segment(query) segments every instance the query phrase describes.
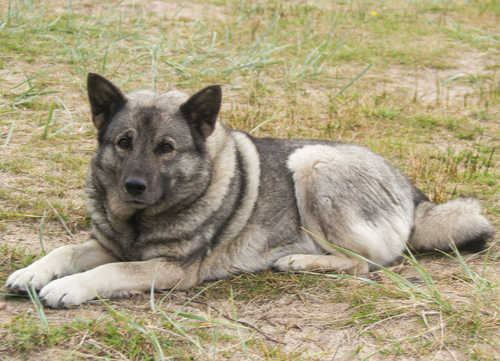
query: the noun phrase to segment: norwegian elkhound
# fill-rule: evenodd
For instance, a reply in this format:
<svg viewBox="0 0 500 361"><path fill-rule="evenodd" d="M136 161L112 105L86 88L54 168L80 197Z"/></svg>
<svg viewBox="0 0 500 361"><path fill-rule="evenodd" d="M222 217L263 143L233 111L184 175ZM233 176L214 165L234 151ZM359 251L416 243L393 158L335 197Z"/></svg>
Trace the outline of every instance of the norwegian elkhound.
<svg viewBox="0 0 500 361"><path fill-rule="evenodd" d="M361 274L393 262L409 247L418 251L449 250L453 243L461 250L480 251L494 232L492 225L481 215L478 203L472 198L459 198L445 204L434 204L397 169L381 157L360 146L338 142L311 140L258 139L239 131L229 130L217 122L222 99L220 86L209 86L190 97L179 91L160 93L143 90L124 95L114 84L99 75L90 73L88 77L88 92L93 122L98 132L98 147L93 155L87 179L87 207L93 221L92 235L87 243L61 247L35 263L12 274L7 281L8 287L22 291L31 283L40 293L40 297L48 307L62 307L87 301L97 297L114 297L152 289L187 289L205 281L223 278L236 273L274 268L280 271L335 270L353 274ZM352 252L347 254L336 246Z"/></svg>

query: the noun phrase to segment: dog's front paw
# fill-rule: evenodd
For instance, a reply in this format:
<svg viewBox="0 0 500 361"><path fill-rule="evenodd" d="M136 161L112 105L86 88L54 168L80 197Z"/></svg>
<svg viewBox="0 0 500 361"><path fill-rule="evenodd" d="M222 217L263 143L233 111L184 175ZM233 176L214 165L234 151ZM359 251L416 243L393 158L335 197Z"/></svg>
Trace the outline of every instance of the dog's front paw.
<svg viewBox="0 0 500 361"><path fill-rule="evenodd" d="M39 294L40 299L45 303L45 305L51 308L58 308L67 307L71 305L78 305L84 302L95 298L96 294L84 281L82 275L72 275L59 279L55 280L43 287Z"/></svg>
<svg viewBox="0 0 500 361"><path fill-rule="evenodd" d="M37 262L25 268L16 271L7 279L6 286L14 290L23 292L27 291L27 286L32 285L37 291L41 289L55 278L64 276L63 270L58 267L47 267Z"/></svg>

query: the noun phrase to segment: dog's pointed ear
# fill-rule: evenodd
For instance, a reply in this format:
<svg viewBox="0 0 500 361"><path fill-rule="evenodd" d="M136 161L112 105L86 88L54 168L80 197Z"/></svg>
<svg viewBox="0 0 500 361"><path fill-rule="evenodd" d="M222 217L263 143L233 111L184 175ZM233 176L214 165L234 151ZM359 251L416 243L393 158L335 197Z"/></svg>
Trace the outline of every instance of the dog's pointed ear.
<svg viewBox="0 0 500 361"><path fill-rule="evenodd" d="M184 103L180 107L181 112L184 117L190 126L195 128L204 139L211 135L214 130L216 121L221 107L222 95L221 87L218 85L214 85L205 88L193 95Z"/></svg>
<svg viewBox="0 0 500 361"><path fill-rule="evenodd" d="M95 73L88 73L87 86L88 94L92 115L92 120L94 125L98 130L117 112L120 107L126 103L127 99L123 93L112 83L108 80L100 75Z"/></svg>

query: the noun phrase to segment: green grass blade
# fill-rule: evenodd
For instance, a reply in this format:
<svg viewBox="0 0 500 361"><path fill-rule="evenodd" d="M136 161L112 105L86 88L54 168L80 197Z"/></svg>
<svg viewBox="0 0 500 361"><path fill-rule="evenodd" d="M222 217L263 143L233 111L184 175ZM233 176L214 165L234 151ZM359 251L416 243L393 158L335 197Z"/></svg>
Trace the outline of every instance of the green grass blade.
<svg viewBox="0 0 500 361"><path fill-rule="evenodd" d="M38 294L33 285L29 284L26 284L25 286L30 299L32 302L37 312L38 316L40 320L41 326L43 330L48 331L49 329L49 324L46 317L43 307L40 300L38 296Z"/></svg>
<svg viewBox="0 0 500 361"><path fill-rule="evenodd" d="M339 96L353 84L361 77L371 68L373 64L370 64L359 74L350 82L339 91L335 96Z"/></svg>
<svg viewBox="0 0 500 361"><path fill-rule="evenodd" d="M46 121L42 138L45 139L47 139L48 135L49 135L51 122L53 114L55 107L55 102L52 102L50 107L49 114Z"/></svg>
<svg viewBox="0 0 500 361"><path fill-rule="evenodd" d="M260 128L264 125L272 121L278 117L279 116L282 109L280 109L276 114L264 121L258 125L249 132L249 134L251 134Z"/></svg>

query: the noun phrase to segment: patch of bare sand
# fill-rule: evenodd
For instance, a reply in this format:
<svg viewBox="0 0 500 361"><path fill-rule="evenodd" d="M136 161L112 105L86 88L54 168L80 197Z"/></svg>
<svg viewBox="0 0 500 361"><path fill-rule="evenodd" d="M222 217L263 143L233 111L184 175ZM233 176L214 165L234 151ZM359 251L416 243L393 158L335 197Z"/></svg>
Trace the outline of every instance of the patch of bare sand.
<svg viewBox="0 0 500 361"><path fill-rule="evenodd" d="M117 11L123 14L133 16L141 16L150 15L157 16L168 19L194 20L206 17L222 20L226 18L224 7L211 4L196 4L188 2L172 1L160 1L126 0L120 1L116 0L112 0L106 3L91 1L83 1L70 5L73 12L86 15L111 13ZM67 11L68 7L61 6L54 10L58 13L63 13Z"/></svg>
<svg viewBox="0 0 500 361"><path fill-rule="evenodd" d="M191 20L198 19L201 17L206 17L215 18L219 20L223 20L226 18L224 9L221 6L196 4L188 3L183 4L179 2L171 1L154 1L146 5L150 13L172 19L186 19Z"/></svg>
<svg viewBox="0 0 500 361"><path fill-rule="evenodd" d="M454 82L449 80L458 75L463 74L473 77L479 74L486 75L491 75L495 72L487 69L493 64L493 60L487 57L487 53L483 53L470 51L470 52L461 53L458 57L454 58L454 68L450 69L436 69L422 68L410 70L405 67L391 67L383 74L383 78L390 80L384 86L387 91L394 91L401 90L406 91L419 100L428 103L435 103L439 101L442 103L463 103L466 95L478 92L479 89L472 84L464 84L463 80L467 80L466 76L457 77Z"/></svg>
<svg viewBox="0 0 500 361"><path fill-rule="evenodd" d="M38 232L38 226L39 222L35 222L28 220L19 222L7 221L2 222L3 230L0 234L0 243L11 248L19 247L23 249L27 249L34 254L38 254L42 253L42 246L40 242L40 236ZM68 244L82 243L87 240L89 233L88 229L79 231L76 233L69 234L62 226L58 220L53 220L44 224L42 237L43 248L47 253L55 249Z"/></svg>

